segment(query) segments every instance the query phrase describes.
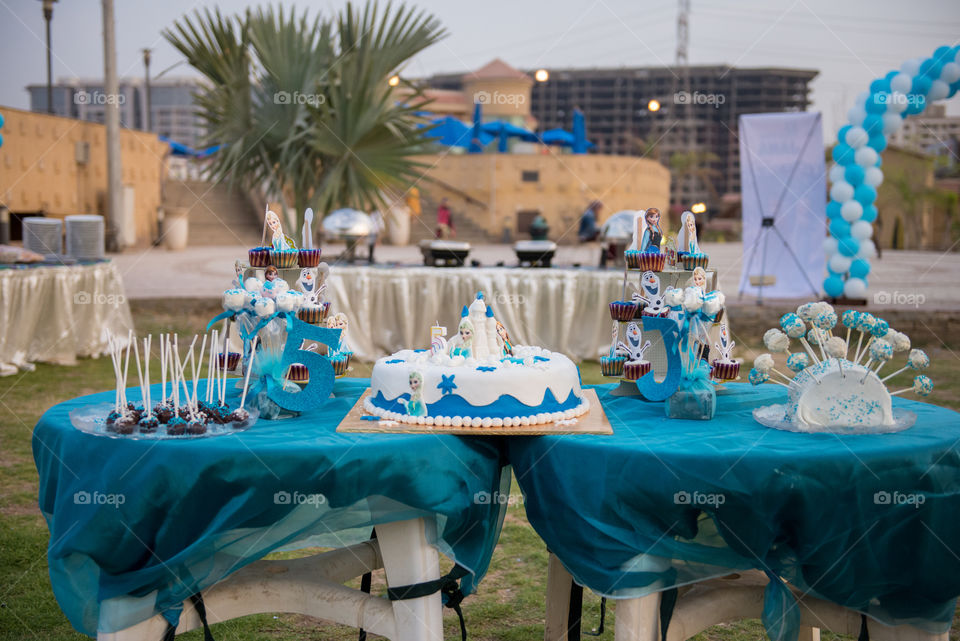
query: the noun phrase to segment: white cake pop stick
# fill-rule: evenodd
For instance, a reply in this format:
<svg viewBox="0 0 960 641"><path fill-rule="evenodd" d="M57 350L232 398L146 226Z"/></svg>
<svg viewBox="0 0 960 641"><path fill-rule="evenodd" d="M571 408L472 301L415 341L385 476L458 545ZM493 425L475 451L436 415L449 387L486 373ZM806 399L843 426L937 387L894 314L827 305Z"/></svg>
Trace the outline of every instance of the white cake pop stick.
<svg viewBox="0 0 960 641"><path fill-rule="evenodd" d="M807 353L810 357L813 362L817 364L821 362L814 352L809 344L803 336L799 336L799 340Z"/></svg>
<svg viewBox="0 0 960 641"><path fill-rule="evenodd" d="M151 399L150 374L149 369L150 355L152 344L152 335L150 335L144 339L144 356L145 384L146 399L145 404L145 411L146 409L148 419L152 416Z"/></svg>
<svg viewBox="0 0 960 641"><path fill-rule="evenodd" d="M909 365L905 366L881 379L881 382L885 382L891 378L909 369L910 369Z"/></svg>
<svg viewBox="0 0 960 641"><path fill-rule="evenodd" d="M222 375L220 379L219 392L219 402L221 405L225 402L227 374L228 370L229 352L230 318L225 319L225 324L223 338L223 348L222 350L223 354Z"/></svg>
<svg viewBox="0 0 960 641"><path fill-rule="evenodd" d="M128 338L123 375L123 381L121 389L122 401L123 408L126 409L127 405L126 391L128 376L130 356L130 352L133 341L133 333L131 329L128 333Z"/></svg>
<svg viewBox="0 0 960 641"><path fill-rule="evenodd" d="M140 353L138 342L135 338L133 349L135 357L135 362L137 370L138 381L141 394L142 402L145 402L145 396L144 382L139 351Z"/></svg>
<svg viewBox="0 0 960 641"><path fill-rule="evenodd" d="M251 342L251 351L241 397L240 409L243 409L249 384L250 375L252 371L255 357L256 355L256 346L260 336L255 336Z"/></svg>
<svg viewBox="0 0 960 641"><path fill-rule="evenodd" d="M208 355L207 366L207 375L205 393L205 402L209 404L212 398L212 389L211 385L213 378L215 349L211 349ZM211 345L216 347L217 341L217 333L216 329L213 329L210 335Z"/></svg>
<svg viewBox="0 0 960 641"><path fill-rule="evenodd" d="M198 386L199 378L197 370L194 366L193 359L193 355L191 352L191 369L193 376L193 401L195 410L199 411L198 398ZM197 360L201 365L202 370L202 360L204 355L207 342L207 335L204 333L199 355L198 355Z"/></svg>
<svg viewBox="0 0 960 641"><path fill-rule="evenodd" d="M111 335L108 343L110 354L115 376L115 409L119 414L120 408L120 382L121 378L120 367L118 360L117 343L115 336Z"/></svg>
<svg viewBox="0 0 960 641"><path fill-rule="evenodd" d="M170 376L172 385L173 407L174 416L179 416L179 388L177 363L179 359L178 335L173 334L173 351L168 350L168 355L170 359Z"/></svg>
<svg viewBox="0 0 960 641"><path fill-rule="evenodd" d="M161 377L161 395L160 399L161 404L165 404L166 400L166 369L165 336L162 332L159 336L159 348Z"/></svg>

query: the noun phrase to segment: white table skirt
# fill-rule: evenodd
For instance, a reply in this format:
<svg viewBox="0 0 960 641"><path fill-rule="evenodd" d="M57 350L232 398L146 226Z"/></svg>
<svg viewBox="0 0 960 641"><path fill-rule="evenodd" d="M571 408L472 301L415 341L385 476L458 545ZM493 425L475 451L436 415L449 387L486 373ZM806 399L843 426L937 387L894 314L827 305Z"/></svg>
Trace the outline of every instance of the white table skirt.
<svg viewBox="0 0 960 641"><path fill-rule="evenodd" d="M347 339L356 356L363 360L371 360L406 348L430 348L429 328L437 321L448 329L448 336L455 335L462 306L470 303L481 290L515 343L537 345L566 354L575 360L594 359L610 350L612 323L607 304L622 297L623 272L582 269L451 268L408 267L398 268L347 267L338 265L331 270L327 294L332 303L331 312L345 312L350 322ZM630 282L637 285L640 274L631 271ZM684 286L688 274L677 274ZM664 275L664 286L675 282ZM627 297L634 290L628 286Z"/></svg>
<svg viewBox="0 0 960 641"><path fill-rule="evenodd" d="M107 352L107 337L111 334L125 335L133 325L129 306L126 300L122 281L115 265L111 261L86 265L58 266L0 270L0 374L10 374L37 361L61 364L74 364L78 356L96 357Z"/></svg>

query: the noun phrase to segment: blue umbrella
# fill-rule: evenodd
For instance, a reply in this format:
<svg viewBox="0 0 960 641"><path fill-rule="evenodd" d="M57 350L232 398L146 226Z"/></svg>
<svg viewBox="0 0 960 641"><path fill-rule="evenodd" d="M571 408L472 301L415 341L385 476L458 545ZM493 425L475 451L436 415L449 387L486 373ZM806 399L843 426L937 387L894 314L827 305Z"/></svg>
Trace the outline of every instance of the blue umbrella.
<svg viewBox="0 0 960 641"><path fill-rule="evenodd" d="M585 154L587 149L586 128L583 112L579 109L575 109L573 113L573 141L572 150L574 154Z"/></svg>
<svg viewBox="0 0 960 641"><path fill-rule="evenodd" d="M442 145L469 148L472 135L473 128L450 116L446 116L420 125L419 128L429 128L425 135ZM488 144L493 138L481 131L480 138L481 144Z"/></svg>
<svg viewBox="0 0 960 641"><path fill-rule="evenodd" d="M482 125L482 131L488 134L494 135L499 137L498 151L503 152L507 152L507 139L511 137L515 137L528 142L536 142L538 139L535 133L526 129L512 124L506 121L499 120L491 122Z"/></svg>
<svg viewBox="0 0 960 641"><path fill-rule="evenodd" d="M550 145L567 146L572 147L574 143L574 137L572 133L560 128L548 130L542 133L539 139L545 144Z"/></svg>
<svg viewBox="0 0 960 641"><path fill-rule="evenodd" d="M185 144L174 141L166 136L161 135L157 137L162 141L166 143L170 146L172 155L176 156L193 157L197 156L197 151Z"/></svg>
<svg viewBox="0 0 960 641"><path fill-rule="evenodd" d="M482 108L480 103L475 103L473 118L473 125L468 149L470 153L478 153L482 152L482 148L481 137L483 133L481 129L482 117Z"/></svg>

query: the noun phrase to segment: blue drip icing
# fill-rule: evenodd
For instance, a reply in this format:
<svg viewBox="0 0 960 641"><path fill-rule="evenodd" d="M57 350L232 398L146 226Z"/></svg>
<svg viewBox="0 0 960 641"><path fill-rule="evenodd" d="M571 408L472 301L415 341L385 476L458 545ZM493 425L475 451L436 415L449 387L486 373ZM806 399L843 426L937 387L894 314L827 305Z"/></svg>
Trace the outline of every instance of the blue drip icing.
<svg viewBox="0 0 960 641"><path fill-rule="evenodd" d="M517 416L528 416L534 414L559 412L578 407L581 401L572 390L566 399L561 402L556 399L551 390L547 389L543 399L537 406L530 406L509 395L502 395L494 403L484 406L474 406L461 396L456 394L444 395L438 402L427 404L428 416L465 416L469 417L480 415L493 418L505 418ZM411 397L407 392L392 400L387 400L380 391L371 400L374 406L387 411L406 414L405 402Z"/></svg>

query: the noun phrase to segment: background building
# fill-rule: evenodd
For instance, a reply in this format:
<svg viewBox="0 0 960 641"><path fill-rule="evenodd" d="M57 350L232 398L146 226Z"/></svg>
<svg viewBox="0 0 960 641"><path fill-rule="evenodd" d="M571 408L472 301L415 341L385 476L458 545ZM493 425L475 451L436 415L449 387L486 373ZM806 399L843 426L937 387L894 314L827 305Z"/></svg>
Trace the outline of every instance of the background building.
<svg viewBox="0 0 960 641"><path fill-rule="evenodd" d="M890 144L896 145L905 149L943 157L947 160L957 157L960 146L960 117L946 115L946 106L942 104L932 104L927 107L923 113L905 118L901 127L890 138Z"/></svg>
<svg viewBox="0 0 960 641"><path fill-rule="evenodd" d="M588 138L597 145L593 153L634 156L647 155L660 161L672 169L671 204L687 207L694 202L704 201L715 212L725 194L738 194L740 190L737 121L740 114L795 111L805 111L811 103L809 83L818 75L816 70L777 68L744 69L726 66L691 66L685 69L677 67L659 67L596 69L548 69L549 80L533 83L530 92L530 114L539 124L540 131L561 127L570 130L573 110L579 107L585 114ZM437 89L466 91L473 74L441 74L428 79L429 86Z"/></svg>
<svg viewBox="0 0 960 641"><path fill-rule="evenodd" d="M195 148L202 147L203 123L194 110L192 95L197 88L196 80L189 78L165 78L151 81L150 102L151 120L150 131ZM53 110L55 115L100 123L104 122L106 104L109 98L104 91L102 80L62 79L53 88ZM142 78L121 79L117 100L119 106L121 126L130 129L146 130L148 120L146 116L147 103L145 86ZM46 85L29 85L31 111L47 113Z"/></svg>

